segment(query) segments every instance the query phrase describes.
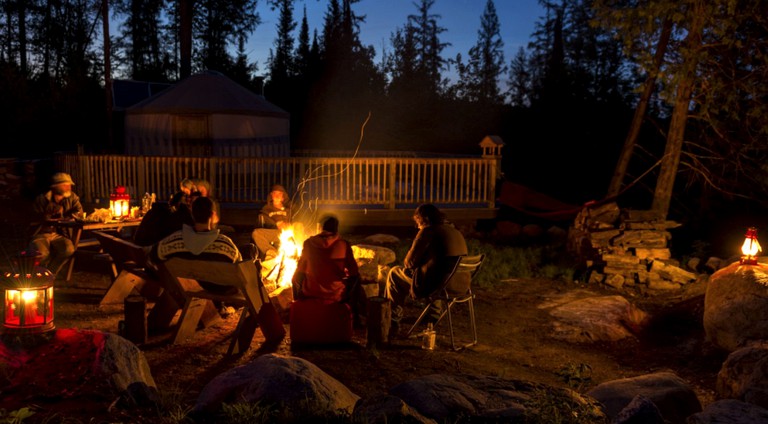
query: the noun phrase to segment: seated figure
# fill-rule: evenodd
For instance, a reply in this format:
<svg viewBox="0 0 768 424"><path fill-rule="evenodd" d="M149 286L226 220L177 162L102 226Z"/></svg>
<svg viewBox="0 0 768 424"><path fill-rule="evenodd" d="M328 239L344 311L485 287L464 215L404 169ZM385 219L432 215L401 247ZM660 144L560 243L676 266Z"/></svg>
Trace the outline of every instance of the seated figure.
<svg viewBox="0 0 768 424"><path fill-rule="evenodd" d="M309 238L304 242L302 252L292 281L296 298L317 298L338 302L347 299L348 286L350 281L356 281L359 277L359 271L349 242L340 237L338 233L339 220L331 215L321 220L322 229L320 233Z"/></svg>
<svg viewBox="0 0 768 424"><path fill-rule="evenodd" d="M214 260L235 263L242 260L242 256L235 243L228 237L220 233L216 227L219 220L214 203L209 197L199 197L192 201L191 210L194 226L183 224L182 229L171 234L153 246L151 254L152 261L164 261L172 257L181 257L191 259L197 258L205 260ZM223 286L201 281L200 285L207 290L214 292L225 293L234 289L231 287Z"/></svg>

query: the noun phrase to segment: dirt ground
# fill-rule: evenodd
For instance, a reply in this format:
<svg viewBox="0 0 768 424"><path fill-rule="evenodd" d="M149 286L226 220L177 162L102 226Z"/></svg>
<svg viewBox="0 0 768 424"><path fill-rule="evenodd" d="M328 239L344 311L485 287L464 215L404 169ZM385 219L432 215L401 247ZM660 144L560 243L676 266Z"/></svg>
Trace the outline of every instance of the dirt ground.
<svg viewBox="0 0 768 424"><path fill-rule="evenodd" d="M171 422L172 411L191 408L204 385L218 374L269 352L301 357L313 363L363 397L385 394L391 386L414 377L436 373L466 373L535 381L585 392L601 382L663 370L672 370L691 383L703 406L714 400L715 378L726 355L709 347L705 341L701 320L703 312L703 295L687 297L676 294L665 298L630 298L653 318L646 329L635 338L613 343L573 344L551 339L550 317L538 305L551 298L576 290L585 290L595 294L617 294L610 290L557 281L510 277L489 287L477 287L475 304L479 343L458 353L451 350L446 323L438 325L437 348L433 351L422 351L420 339L396 339L391 346L372 350L366 348L365 330L356 330L352 344L325 348L292 349L289 336L274 350L261 349L263 338L259 329L250 350L238 357L227 357L228 338L237 322L236 313L217 326L198 331L193 340L181 345L168 345L170 333L152 334L147 343L141 346L163 399L161 411L139 411L123 410L110 399L99 398L91 402L81 399L34 402L38 417L68 417L79 422L159 422L158 414ZM122 308L110 310L98 309L98 303L110 281L107 264L80 258L71 282L56 281L55 325L59 329L95 329L116 333L123 315ZM460 305L455 323L458 338L466 339L470 333L465 308ZM406 316L415 319L421 308L413 303L406 308Z"/></svg>

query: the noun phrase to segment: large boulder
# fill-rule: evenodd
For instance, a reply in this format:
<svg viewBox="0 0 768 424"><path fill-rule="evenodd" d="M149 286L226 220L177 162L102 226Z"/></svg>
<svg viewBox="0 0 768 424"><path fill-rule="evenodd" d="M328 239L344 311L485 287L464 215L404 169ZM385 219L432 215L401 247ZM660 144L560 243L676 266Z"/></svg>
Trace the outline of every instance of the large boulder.
<svg viewBox="0 0 768 424"><path fill-rule="evenodd" d="M763 407L768 409L768 346L752 346L739 349L731 353L723 364L717 376L716 392L720 399L737 399Z"/></svg>
<svg viewBox="0 0 768 424"><path fill-rule="evenodd" d="M574 343L588 343L600 341L615 341L631 337L643 327L647 319L647 314L619 295L605 296L578 298L563 297L562 302L552 301L542 304L540 308L552 307L549 313L554 319L551 324L553 328L552 337Z"/></svg>
<svg viewBox="0 0 768 424"><path fill-rule="evenodd" d="M586 393L604 405L604 412L613 420L639 395L648 399L656 405L666 421L672 423L684 423L687 417L701 410L701 405L694 391L683 379L671 372L660 372L650 374L610 381L601 383Z"/></svg>
<svg viewBox="0 0 768 424"><path fill-rule="evenodd" d="M748 344L752 341L768 340L768 265L763 264L751 265L742 265L734 263L717 271L710 277L705 296L703 320L703 324L706 335L706 339L714 345L728 351L733 351Z"/></svg>
<svg viewBox="0 0 768 424"><path fill-rule="evenodd" d="M362 281L368 281L382 283L386 281L386 277L392 263L396 260L396 253L391 249L381 246L366 244L352 245L352 251L358 266Z"/></svg>
<svg viewBox="0 0 768 424"><path fill-rule="evenodd" d="M389 392L405 401L409 405L425 416L440 422L454 422L457 417L465 418L470 422L521 422L526 419L538 419L530 422L550 422L555 417L561 417L565 414L578 414L586 422L603 422L606 418L597 404L591 399L584 397L569 389L553 387L539 383L488 376L434 374L425 376L401 383L391 388Z"/></svg>
<svg viewBox="0 0 768 424"><path fill-rule="evenodd" d="M282 416L275 419L292 421L298 417L328 417L351 414L356 403L360 398L341 383L305 359L275 354L266 354L258 357L251 362L235 368L217 376L204 387L199 396L193 409L193 414L205 415L219 412L223 404L256 403L267 406L274 406Z"/></svg>
<svg viewBox="0 0 768 424"><path fill-rule="evenodd" d="M99 397L112 400L119 398L128 406L154 406L159 399L156 386L147 361L143 353L136 345L120 336L110 333L94 330L58 329L54 332L41 336L33 345L18 345L0 343L0 361L5 381L3 388L4 407L15 409L33 403L37 398L44 399L59 398L63 400L77 400L90 401Z"/></svg>
<svg viewBox="0 0 768 424"><path fill-rule="evenodd" d="M725 399L716 401L710 404L701 412L692 415L687 419L687 424L763 424L768 422L768 410L752 404L733 399Z"/></svg>

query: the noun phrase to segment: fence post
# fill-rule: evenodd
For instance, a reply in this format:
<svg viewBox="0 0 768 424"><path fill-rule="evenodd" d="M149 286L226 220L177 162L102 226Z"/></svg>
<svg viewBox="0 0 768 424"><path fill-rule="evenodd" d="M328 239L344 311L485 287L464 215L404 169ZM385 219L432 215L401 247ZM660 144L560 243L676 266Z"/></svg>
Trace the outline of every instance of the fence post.
<svg viewBox="0 0 768 424"><path fill-rule="evenodd" d="M487 135L479 144L482 150L482 157L488 159L486 166L488 167L487 178L488 178L487 185L488 193L486 194L489 208L495 208L496 179L501 175L501 150L505 144L499 135Z"/></svg>

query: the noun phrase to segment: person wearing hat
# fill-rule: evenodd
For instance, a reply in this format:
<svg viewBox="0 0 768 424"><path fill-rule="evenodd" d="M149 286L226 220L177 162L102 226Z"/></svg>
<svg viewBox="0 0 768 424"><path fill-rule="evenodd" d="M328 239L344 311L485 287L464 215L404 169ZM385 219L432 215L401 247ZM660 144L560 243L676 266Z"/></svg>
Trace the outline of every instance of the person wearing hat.
<svg viewBox="0 0 768 424"><path fill-rule="evenodd" d="M289 197L287 192L282 185L277 184L272 186L267 202L261 210L258 217L259 225L252 233L252 238L258 251L258 259L264 261L268 252L275 254L270 256L276 256L276 249L279 243L279 238L280 232L288 228L291 223L291 215Z"/></svg>
<svg viewBox="0 0 768 424"><path fill-rule="evenodd" d="M338 233L339 220L333 216L327 216L321 219L322 231L306 240L292 280L296 298L311 298L327 300L335 302L346 301L349 297L349 292L359 276L359 270L349 242L340 237Z"/></svg>
<svg viewBox="0 0 768 424"><path fill-rule="evenodd" d="M40 264L56 275L67 260L73 255L75 250L70 234L63 229L52 226L51 221L72 219L84 211L78 196L72 190L73 182L70 175L59 171L52 176L50 190L38 196L33 203L33 210L37 217L42 223L40 228L31 241L30 249L36 250L40 255Z"/></svg>

